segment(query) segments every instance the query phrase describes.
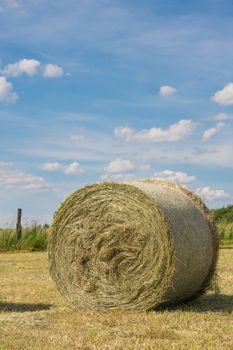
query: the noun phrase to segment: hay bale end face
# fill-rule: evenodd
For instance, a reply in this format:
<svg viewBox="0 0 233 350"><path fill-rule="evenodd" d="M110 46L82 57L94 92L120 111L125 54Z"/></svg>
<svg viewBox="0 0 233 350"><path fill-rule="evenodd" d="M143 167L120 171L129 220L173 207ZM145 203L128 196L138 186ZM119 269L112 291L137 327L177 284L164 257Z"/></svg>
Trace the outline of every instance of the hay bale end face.
<svg viewBox="0 0 233 350"><path fill-rule="evenodd" d="M49 253L50 273L56 284L59 291L77 308L104 310L109 309L146 310L153 309L162 304L174 304L191 299L203 293L211 283L215 270L218 252L218 243L216 231L209 211L198 197L191 192L177 185L165 182L153 180L141 180L128 183L106 182L94 184L80 189L69 196L55 213L49 240Z"/></svg>

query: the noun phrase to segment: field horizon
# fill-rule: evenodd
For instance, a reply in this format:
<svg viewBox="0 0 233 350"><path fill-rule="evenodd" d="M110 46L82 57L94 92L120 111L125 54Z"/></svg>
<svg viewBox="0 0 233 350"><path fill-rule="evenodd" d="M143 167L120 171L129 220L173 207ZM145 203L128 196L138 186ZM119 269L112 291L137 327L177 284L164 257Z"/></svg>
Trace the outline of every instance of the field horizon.
<svg viewBox="0 0 233 350"><path fill-rule="evenodd" d="M22 238L17 242L16 235L16 228L0 228L0 252L7 251L21 250L32 251L43 251L47 249L48 236L50 225L46 224L40 225L34 221L33 224L26 225L22 230ZM212 210L213 215L216 223L219 235L220 246L225 247L233 247L233 205L227 205L229 206Z"/></svg>

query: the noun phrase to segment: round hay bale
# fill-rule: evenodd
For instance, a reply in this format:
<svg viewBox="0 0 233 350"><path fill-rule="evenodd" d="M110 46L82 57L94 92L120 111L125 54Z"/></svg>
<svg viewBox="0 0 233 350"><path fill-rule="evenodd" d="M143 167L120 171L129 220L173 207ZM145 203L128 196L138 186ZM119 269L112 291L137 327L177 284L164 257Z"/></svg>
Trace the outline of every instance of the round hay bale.
<svg viewBox="0 0 233 350"><path fill-rule="evenodd" d="M202 293L210 286L215 270L218 253L218 242L215 227L209 211L200 199L191 192L175 184L154 180L142 180L129 183L105 182L87 186L76 191L65 200L55 214L49 237L49 256L50 272L59 290L76 308L96 309L100 310L115 309L148 310L153 309L162 304L174 304L194 298Z"/></svg>

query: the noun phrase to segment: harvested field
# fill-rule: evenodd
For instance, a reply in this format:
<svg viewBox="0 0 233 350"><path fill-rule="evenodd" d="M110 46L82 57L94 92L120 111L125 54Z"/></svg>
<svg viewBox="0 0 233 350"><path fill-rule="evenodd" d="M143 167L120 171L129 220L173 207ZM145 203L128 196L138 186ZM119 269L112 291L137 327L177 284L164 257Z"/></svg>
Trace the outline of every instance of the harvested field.
<svg viewBox="0 0 233 350"><path fill-rule="evenodd" d="M220 294L216 296L210 294L203 296L189 304L184 304L172 309L167 309L155 312L112 311L106 312L93 311L89 312L72 310L70 306L59 294L49 275L47 257L47 253L0 253L0 350L9 349L13 350L30 349L36 350L47 349L64 349L103 350L112 349L121 350L188 349L233 349L233 338L233 250L225 249L220 251L219 268L219 276Z"/></svg>

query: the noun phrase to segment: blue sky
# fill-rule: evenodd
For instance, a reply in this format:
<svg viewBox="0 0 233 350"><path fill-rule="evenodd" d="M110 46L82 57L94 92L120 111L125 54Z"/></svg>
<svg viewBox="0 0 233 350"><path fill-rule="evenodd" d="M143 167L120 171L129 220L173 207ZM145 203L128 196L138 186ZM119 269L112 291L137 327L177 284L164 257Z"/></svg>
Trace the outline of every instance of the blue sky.
<svg viewBox="0 0 233 350"><path fill-rule="evenodd" d="M34 0L0 0L0 189L1 193L0 216L0 226L14 223L16 208L22 206L25 221L50 222L54 211L62 200L71 192L79 187L96 181L133 179L151 177L161 178L183 184L199 194L211 208L233 203L233 72L232 68L233 56L233 4L231 0L179 1L147 0L143 1L81 0L56 1Z"/></svg>

